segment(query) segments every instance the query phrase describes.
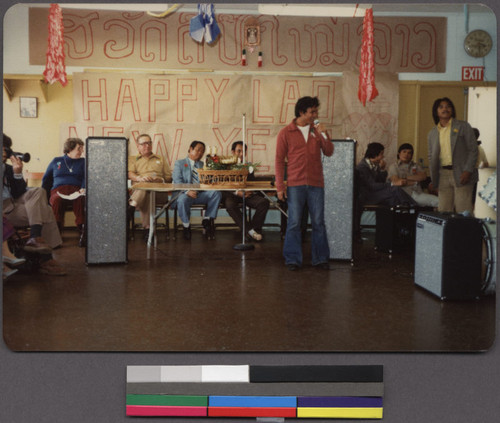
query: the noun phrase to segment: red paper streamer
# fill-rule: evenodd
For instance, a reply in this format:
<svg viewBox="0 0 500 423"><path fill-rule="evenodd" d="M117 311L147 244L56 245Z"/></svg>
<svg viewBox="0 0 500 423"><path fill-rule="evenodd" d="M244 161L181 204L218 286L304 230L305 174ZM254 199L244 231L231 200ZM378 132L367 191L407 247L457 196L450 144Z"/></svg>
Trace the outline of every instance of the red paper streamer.
<svg viewBox="0 0 500 423"><path fill-rule="evenodd" d="M359 80L358 97L364 107L367 101L372 101L379 93L375 86L375 72L374 49L374 33L373 8L366 9L363 25L363 33L361 51L360 71Z"/></svg>
<svg viewBox="0 0 500 423"><path fill-rule="evenodd" d="M46 82L51 84L58 81L64 86L68 83L65 65L65 60L63 32L63 22L62 11L59 4L51 4L48 19L49 25L48 30L49 34L48 39L48 47L46 57L46 67L43 73Z"/></svg>

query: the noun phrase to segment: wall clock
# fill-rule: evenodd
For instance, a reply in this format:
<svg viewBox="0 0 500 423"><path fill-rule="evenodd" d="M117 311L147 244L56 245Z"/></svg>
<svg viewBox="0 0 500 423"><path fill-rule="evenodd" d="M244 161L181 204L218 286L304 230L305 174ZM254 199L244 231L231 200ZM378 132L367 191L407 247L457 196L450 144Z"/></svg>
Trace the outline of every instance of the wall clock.
<svg viewBox="0 0 500 423"><path fill-rule="evenodd" d="M473 57L479 58L487 55L491 51L493 42L491 37L489 33L483 30L474 30L467 34L464 41L464 48L467 54Z"/></svg>

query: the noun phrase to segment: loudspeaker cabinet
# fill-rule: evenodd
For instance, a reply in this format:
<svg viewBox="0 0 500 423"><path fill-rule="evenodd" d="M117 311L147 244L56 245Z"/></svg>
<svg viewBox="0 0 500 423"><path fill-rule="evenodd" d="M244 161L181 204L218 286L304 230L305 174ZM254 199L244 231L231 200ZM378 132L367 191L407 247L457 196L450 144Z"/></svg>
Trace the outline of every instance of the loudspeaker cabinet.
<svg viewBox="0 0 500 423"><path fill-rule="evenodd" d="M481 294L482 242L482 222L478 219L455 214L430 212L418 214L416 225L415 258L415 284L444 300L466 300L479 298Z"/></svg>
<svg viewBox="0 0 500 423"><path fill-rule="evenodd" d="M127 151L128 145L126 138L114 137L88 137L86 141L86 232L87 236L86 259L86 264L127 263Z"/></svg>

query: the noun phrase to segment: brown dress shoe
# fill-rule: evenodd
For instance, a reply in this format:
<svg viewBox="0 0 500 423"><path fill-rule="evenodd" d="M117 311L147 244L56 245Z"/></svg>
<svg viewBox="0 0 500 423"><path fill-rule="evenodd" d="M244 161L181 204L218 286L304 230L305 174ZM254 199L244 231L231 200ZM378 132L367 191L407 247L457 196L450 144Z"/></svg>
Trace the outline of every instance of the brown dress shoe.
<svg viewBox="0 0 500 423"><path fill-rule="evenodd" d="M52 252L52 248L44 241L42 237L38 237L34 238L30 238L24 247L24 251L32 253L45 254L49 254Z"/></svg>
<svg viewBox="0 0 500 423"><path fill-rule="evenodd" d="M39 272L43 274L55 276L62 276L67 274L65 270L56 260L52 259L48 260L41 263L39 268Z"/></svg>

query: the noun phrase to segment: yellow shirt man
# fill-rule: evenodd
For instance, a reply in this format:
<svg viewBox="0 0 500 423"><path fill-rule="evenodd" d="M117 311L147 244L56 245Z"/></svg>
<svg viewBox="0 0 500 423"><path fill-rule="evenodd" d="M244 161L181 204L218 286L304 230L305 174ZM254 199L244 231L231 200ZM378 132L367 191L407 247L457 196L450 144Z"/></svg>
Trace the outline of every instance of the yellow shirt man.
<svg viewBox="0 0 500 423"><path fill-rule="evenodd" d="M452 166L451 138L450 140L451 126L452 119L450 119L447 125L444 127L439 123L437 124L437 128L439 132L440 152L440 156L441 166Z"/></svg>

